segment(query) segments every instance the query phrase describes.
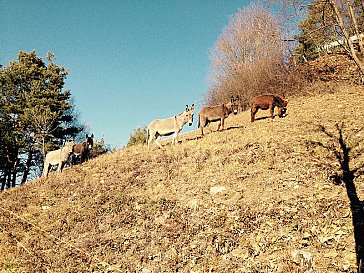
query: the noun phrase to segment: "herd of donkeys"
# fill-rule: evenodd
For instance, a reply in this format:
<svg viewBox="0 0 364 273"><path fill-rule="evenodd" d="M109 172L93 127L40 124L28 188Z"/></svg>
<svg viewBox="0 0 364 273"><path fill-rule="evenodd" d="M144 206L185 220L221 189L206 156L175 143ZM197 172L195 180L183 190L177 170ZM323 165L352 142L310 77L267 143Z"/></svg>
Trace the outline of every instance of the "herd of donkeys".
<svg viewBox="0 0 364 273"><path fill-rule="evenodd" d="M169 118L153 120L148 126L147 131L147 145L149 151L152 140L161 148L160 140L161 136L168 136L174 134L172 144L178 143L178 133L182 130L184 125L188 123L192 126L195 105L194 104L189 108L187 104L185 110L180 114ZM93 146L93 134L90 136L86 134L86 141L84 142L75 144L73 140L67 142L64 147L47 153L44 161L43 176L47 178L51 166L58 165L57 171L61 173L64 166L71 156L73 165L78 159L81 163L87 159ZM203 128L207 126L210 122L218 122L218 126L217 130L224 129L224 120L231 114L237 114L240 103L240 99L238 95L236 98L231 97L230 103L203 107L198 114L198 126L201 131L201 135L203 135ZM286 113L288 101L285 97L274 94L267 94L254 97L251 103L251 122L255 122L255 116L259 109L265 110L269 109L271 118L274 118L274 108L278 107L278 117L284 117Z"/></svg>

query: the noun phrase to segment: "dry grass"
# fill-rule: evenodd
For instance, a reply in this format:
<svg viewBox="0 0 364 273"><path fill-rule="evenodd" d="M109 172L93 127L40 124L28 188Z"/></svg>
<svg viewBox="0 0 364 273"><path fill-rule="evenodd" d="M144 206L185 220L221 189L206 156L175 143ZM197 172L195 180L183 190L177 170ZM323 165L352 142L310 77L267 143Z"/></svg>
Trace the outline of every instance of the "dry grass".
<svg viewBox="0 0 364 273"><path fill-rule="evenodd" d="M355 272L355 246L350 206L345 187L335 185L329 178L331 174L340 170L330 151L314 143L336 145L318 129L320 124L335 133L335 122L342 121L346 126L345 132L356 132L348 145L356 145L364 150L363 143L354 142L364 134L356 129L364 126L362 115L364 108L363 88L338 85L332 93L292 99L288 106L288 116L283 119L260 119L251 125L248 111L228 118L225 131L208 133L200 140L198 130L182 136L182 143L175 146L167 144L162 151L154 146L149 153L145 146L136 146L91 160L85 164L66 169L62 175L51 173L48 181L38 180L0 194L0 272L304 272L310 268L315 272ZM363 177L355 181L359 199L364 200ZM364 164L364 158L352 158L354 164ZM268 111L259 111L256 118L268 116Z"/></svg>

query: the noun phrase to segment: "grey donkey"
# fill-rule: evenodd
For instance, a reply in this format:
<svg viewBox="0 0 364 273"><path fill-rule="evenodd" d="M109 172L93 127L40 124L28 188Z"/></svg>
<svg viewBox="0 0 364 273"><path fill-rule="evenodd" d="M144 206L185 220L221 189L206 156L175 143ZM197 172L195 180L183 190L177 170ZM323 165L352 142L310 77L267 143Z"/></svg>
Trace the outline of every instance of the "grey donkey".
<svg viewBox="0 0 364 273"><path fill-rule="evenodd" d="M48 152L46 156L44 162L44 166L43 175L46 179L48 177L49 169L50 167L54 165L58 165L57 172L61 173L63 168L65 164L68 160L73 151L74 143L73 139L72 141L67 142L65 146L59 149L52 151Z"/></svg>

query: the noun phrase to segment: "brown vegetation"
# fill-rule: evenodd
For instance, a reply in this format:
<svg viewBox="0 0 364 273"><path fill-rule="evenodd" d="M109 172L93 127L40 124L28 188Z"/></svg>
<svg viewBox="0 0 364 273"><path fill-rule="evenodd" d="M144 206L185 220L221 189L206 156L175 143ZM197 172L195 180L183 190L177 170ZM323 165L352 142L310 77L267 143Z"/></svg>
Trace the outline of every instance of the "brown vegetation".
<svg viewBox="0 0 364 273"><path fill-rule="evenodd" d="M294 76L289 70L286 62L289 57L287 49L287 43L282 40L281 26L282 22L278 17L273 14L265 7L253 4L235 14L231 19L219 37L211 53L211 69L209 75L209 89L205 96L205 105L215 105L223 103L229 99L231 95L239 95L241 99L243 109L247 109L252 98L257 95L275 92L282 93L286 93L295 83L292 77Z"/></svg>
<svg viewBox="0 0 364 273"><path fill-rule="evenodd" d="M323 93L314 96L298 97L290 100L288 116L283 119L263 119L251 124L249 111L227 118L225 131L209 134L202 139L197 139L198 130L182 136L182 144L176 145L165 144L165 149L158 149L148 152L145 145L131 147L64 170L62 174L51 173L47 181L37 180L20 187L0 193L0 267L2 272L236 272L306 272L356 272L356 243L361 243L354 235L352 201L345 189L346 184L336 185L344 166L334 155L340 155L341 147L337 128L341 128L345 145L354 151L363 151L364 101L363 87L330 84ZM364 199L364 178L357 173L352 179L356 186L354 197L359 201ZM350 157L350 168L363 167L364 157ZM257 117L266 116L265 110L257 113ZM305 93L313 93L319 90L310 89ZM346 126L337 127L338 122Z"/></svg>
<svg viewBox="0 0 364 273"><path fill-rule="evenodd" d="M342 54L326 54L315 60L303 63L296 67L294 73L302 75L303 79L309 82L323 81L324 82L344 82L353 84L357 84L361 83L361 76L359 68L357 67L352 59L346 55Z"/></svg>

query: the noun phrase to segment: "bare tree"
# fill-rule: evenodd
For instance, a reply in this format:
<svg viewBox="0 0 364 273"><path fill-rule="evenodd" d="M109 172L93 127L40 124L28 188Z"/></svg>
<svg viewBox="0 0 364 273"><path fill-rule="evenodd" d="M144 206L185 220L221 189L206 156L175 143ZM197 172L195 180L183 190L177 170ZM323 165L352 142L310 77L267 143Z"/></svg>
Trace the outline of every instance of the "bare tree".
<svg viewBox="0 0 364 273"><path fill-rule="evenodd" d="M343 7L340 12L338 7L338 3L334 0L327 0L331 6L333 10L335 15L335 19L341 30L345 38L346 43L349 48L349 54L354 60L356 64L359 68L363 76L364 74L364 66L363 62L359 59L358 52L354 49L353 39L351 39L350 30L353 29L356 37L359 43L359 47L361 52L363 52L362 36L360 35L358 26L356 22L356 18L353 10L352 5L350 0L342 1L338 1ZM347 18L350 18L350 20L346 20L347 24L343 21Z"/></svg>
<svg viewBox="0 0 364 273"><path fill-rule="evenodd" d="M211 67L209 75L209 89L205 97L206 104L217 104L225 101L233 95L239 95L242 100L242 107L246 107L253 96L261 93L279 90L284 93L284 79L287 78L288 71L285 62L289 58L286 49L286 44L282 41L281 24L280 20L267 8L260 5L252 5L240 11L230 18L229 24L225 28L216 43L210 54L211 62Z"/></svg>
<svg viewBox="0 0 364 273"><path fill-rule="evenodd" d="M290 20L296 16L298 12L303 10L311 12L311 18L307 18L305 21L301 21L300 26L302 31L302 24L306 25L306 29L309 29L310 31L304 31L297 37L305 40L314 39L315 47L320 44L324 46L322 39L326 40L327 43L331 42L341 46L344 50L355 62L360 71L364 76L364 66L361 54L364 52L363 40L364 36L364 27L362 23L364 19L364 1L346 0L315 0L311 1L305 0L272 0L273 2L281 4L286 10L286 19ZM312 30L306 24L313 24ZM356 42L359 45L357 50L355 46Z"/></svg>

